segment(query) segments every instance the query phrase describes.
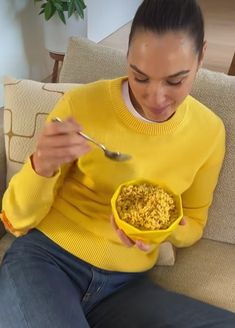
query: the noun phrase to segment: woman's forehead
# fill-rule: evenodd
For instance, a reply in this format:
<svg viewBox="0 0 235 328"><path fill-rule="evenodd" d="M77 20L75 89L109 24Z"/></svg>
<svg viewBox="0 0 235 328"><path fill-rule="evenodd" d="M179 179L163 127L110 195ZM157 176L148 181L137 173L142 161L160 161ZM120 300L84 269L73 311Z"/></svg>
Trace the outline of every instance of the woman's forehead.
<svg viewBox="0 0 235 328"><path fill-rule="evenodd" d="M171 45L175 47L181 47L186 45L193 50L195 50L195 42L193 38L187 32L179 30L180 31L175 31L171 30L161 33L160 33L153 31L141 29L137 29L139 30L136 30L133 36L130 44L130 48L132 48L133 44L135 44L139 45L140 43L145 44L146 47L153 44L156 46L161 47L163 48L168 47Z"/></svg>
<svg viewBox="0 0 235 328"><path fill-rule="evenodd" d="M168 32L162 35L151 32L137 32L131 42L128 54L128 63L134 65L147 74L149 74L157 68L161 67L165 74L170 75L177 71L190 69L195 62L196 57L197 58L194 47L194 42L189 38L187 34L179 32Z"/></svg>

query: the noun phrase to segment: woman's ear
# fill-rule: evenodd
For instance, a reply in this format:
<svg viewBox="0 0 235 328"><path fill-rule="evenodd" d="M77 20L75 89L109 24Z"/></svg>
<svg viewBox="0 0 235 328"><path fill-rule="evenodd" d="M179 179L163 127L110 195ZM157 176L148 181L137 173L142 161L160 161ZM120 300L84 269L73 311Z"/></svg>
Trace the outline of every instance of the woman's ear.
<svg viewBox="0 0 235 328"><path fill-rule="evenodd" d="M204 41L202 51L200 56L198 65L198 69L202 67L205 54L205 53L207 49L208 44L207 41Z"/></svg>

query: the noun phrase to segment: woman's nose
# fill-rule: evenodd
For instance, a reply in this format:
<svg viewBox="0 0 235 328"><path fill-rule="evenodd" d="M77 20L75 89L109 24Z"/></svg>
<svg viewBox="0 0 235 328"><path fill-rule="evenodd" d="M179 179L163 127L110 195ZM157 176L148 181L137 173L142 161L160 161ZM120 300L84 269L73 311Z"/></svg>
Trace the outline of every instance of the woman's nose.
<svg viewBox="0 0 235 328"><path fill-rule="evenodd" d="M165 105L167 96L166 95L165 89L163 86L159 85L154 87L149 88L148 93L148 98L149 102L152 107L160 107Z"/></svg>

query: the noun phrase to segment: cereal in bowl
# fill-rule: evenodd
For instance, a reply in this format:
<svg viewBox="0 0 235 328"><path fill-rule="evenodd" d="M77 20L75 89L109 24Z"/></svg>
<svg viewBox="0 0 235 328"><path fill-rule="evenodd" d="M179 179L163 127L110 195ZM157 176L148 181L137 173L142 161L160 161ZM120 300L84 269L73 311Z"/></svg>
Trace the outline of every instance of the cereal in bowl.
<svg viewBox="0 0 235 328"><path fill-rule="evenodd" d="M116 204L118 213L120 218L126 222L141 230L157 230L166 229L176 220L178 215L175 203L173 196L162 188L158 186L150 184L145 183L141 184L123 186L123 187L117 199Z"/></svg>

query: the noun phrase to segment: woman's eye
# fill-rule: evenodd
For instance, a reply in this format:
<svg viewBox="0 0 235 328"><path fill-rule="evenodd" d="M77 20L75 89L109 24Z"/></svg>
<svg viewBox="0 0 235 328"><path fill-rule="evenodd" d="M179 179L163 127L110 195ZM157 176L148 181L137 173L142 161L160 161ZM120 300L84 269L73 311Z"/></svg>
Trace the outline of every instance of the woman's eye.
<svg viewBox="0 0 235 328"><path fill-rule="evenodd" d="M147 79L140 79L136 77L134 78L136 82L143 83L145 83L149 80Z"/></svg>
<svg viewBox="0 0 235 328"><path fill-rule="evenodd" d="M167 84L171 86L177 86L183 83L183 80L179 80L181 81L175 82L167 81Z"/></svg>

